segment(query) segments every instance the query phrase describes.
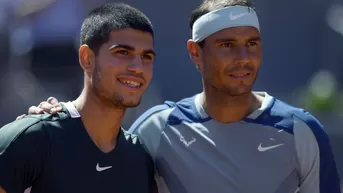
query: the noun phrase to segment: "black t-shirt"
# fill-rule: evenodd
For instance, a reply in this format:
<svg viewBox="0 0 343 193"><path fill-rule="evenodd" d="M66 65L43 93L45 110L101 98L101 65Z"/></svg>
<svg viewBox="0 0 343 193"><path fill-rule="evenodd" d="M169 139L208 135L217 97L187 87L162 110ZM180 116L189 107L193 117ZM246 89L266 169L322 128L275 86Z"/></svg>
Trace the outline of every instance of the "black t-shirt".
<svg viewBox="0 0 343 193"><path fill-rule="evenodd" d="M26 188L32 186L31 193L147 193L151 193L153 181L153 165L152 160L136 136L128 133L122 129L119 134L117 144L114 150L108 153L102 153L88 135L80 118L72 118L68 111L65 110L55 115L46 114L42 115L31 115L25 118L18 120L6 125L0 129L0 185L9 193L23 193Z"/></svg>

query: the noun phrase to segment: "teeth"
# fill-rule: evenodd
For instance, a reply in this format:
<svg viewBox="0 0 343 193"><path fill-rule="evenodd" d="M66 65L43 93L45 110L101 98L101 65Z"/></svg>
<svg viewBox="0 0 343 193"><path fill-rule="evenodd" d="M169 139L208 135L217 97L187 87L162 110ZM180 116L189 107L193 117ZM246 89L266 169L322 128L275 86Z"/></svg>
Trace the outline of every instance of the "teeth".
<svg viewBox="0 0 343 193"><path fill-rule="evenodd" d="M127 85L131 87L135 87L136 88L141 86L141 84L137 82L130 80L120 80L120 82Z"/></svg>
<svg viewBox="0 0 343 193"><path fill-rule="evenodd" d="M249 73L245 73L247 74L236 74L233 76L240 77L241 77L249 75Z"/></svg>

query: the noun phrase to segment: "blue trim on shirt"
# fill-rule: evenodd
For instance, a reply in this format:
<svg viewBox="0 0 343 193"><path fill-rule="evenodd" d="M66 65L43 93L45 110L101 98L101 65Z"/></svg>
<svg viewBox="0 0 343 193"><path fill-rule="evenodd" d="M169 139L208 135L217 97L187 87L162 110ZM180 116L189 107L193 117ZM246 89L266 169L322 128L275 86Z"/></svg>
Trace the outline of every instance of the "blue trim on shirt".
<svg viewBox="0 0 343 193"><path fill-rule="evenodd" d="M210 119L211 121L211 117L203 118L202 118L200 114L196 108L195 103L195 96L188 98L186 98L176 103L174 103L176 108L173 110L168 118L168 124L171 125L178 125L182 123L184 121L191 123L192 122L200 123L209 121Z"/></svg>
<svg viewBox="0 0 343 193"><path fill-rule="evenodd" d="M243 120L246 121L246 122L268 126L287 132L293 135L293 119L292 112L295 111L302 110L291 106L279 100L277 100L273 98L272 102L269 105L261 115L255 119L249 119L247 118Z"/></svg>
<svg viewBox="0 0 343 193"><path fill-rule="evenodd" d="M319 170L320 176L319 183L320 189L320 193L340 193L340 178L337 169L329 138L326 132L323 127L317 119L307 112L294 112L294 116L298 117L300 119L307 124L312 131L317 141L319 149L320 165L320 172Z"/></svg>
<svg viewBox="0 0 343 193"><path fill-rule="evenodd" d="M255 119L251 119L247 118L244 121L257 124L260 124L277 128L277 129L281 129L293 135L293 121L291 113L291 110L296 109L296 108L290 106L280 101L273 98L271 102L260 116ZM206 122L212 120L211 116L203 119L197 110L194 102L195 96L188 98L186 98L174 104L176 108L173 110L168 118L168 125L179 125L184 121L190 123L194 122L197 123L201 123Z"/></svg>

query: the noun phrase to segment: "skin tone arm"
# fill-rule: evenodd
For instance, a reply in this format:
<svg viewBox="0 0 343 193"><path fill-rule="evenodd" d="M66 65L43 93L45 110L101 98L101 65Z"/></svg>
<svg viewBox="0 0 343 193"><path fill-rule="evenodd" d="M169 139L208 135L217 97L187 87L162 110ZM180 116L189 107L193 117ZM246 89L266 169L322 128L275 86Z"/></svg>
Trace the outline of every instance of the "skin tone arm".
<svg viewBox="0 0 343 193"><path fill-rule="evenodd" d="M6 193L6 192L0 185L0 193Z"/></svg>

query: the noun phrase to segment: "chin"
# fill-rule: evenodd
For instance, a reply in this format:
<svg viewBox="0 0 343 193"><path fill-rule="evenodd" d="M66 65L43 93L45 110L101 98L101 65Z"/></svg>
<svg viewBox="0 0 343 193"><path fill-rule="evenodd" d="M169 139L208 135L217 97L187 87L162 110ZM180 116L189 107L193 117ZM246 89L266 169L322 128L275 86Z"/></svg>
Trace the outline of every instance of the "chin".
<svg viewBox="0 0 343 193"><path fill-rule="evenodd" d="M134 97L127 97L115 95L116 96L114 96L105 100L107 104L115 108L130 108L138 106L140 103L140 101L141 99L137 97L133 98Z"/></svg>
<svg viewBox="0 0 343 193"><path fill-rule="evenodd" d="M128 107L126 108L131 108L136 107L140 104L141 100L142 99L133 100L129 100L127 99L123 101L123 106Z"/></svg>
<svg viewBox="0 0 343 193"><path fill-rule="evenodd" d="M245 86L240 86L233 88L228 89L227 92L229 94L232 96L240 96L245 95L251 92L252 91L252 87L250 86L249 86L243 85Z"/></svg>
<svg viewBox="0 0 343 193"><path fill-rule="evenodd" d="M139 106L140 103L126 103L123 105L127 108L133 108Z"/></svg>

